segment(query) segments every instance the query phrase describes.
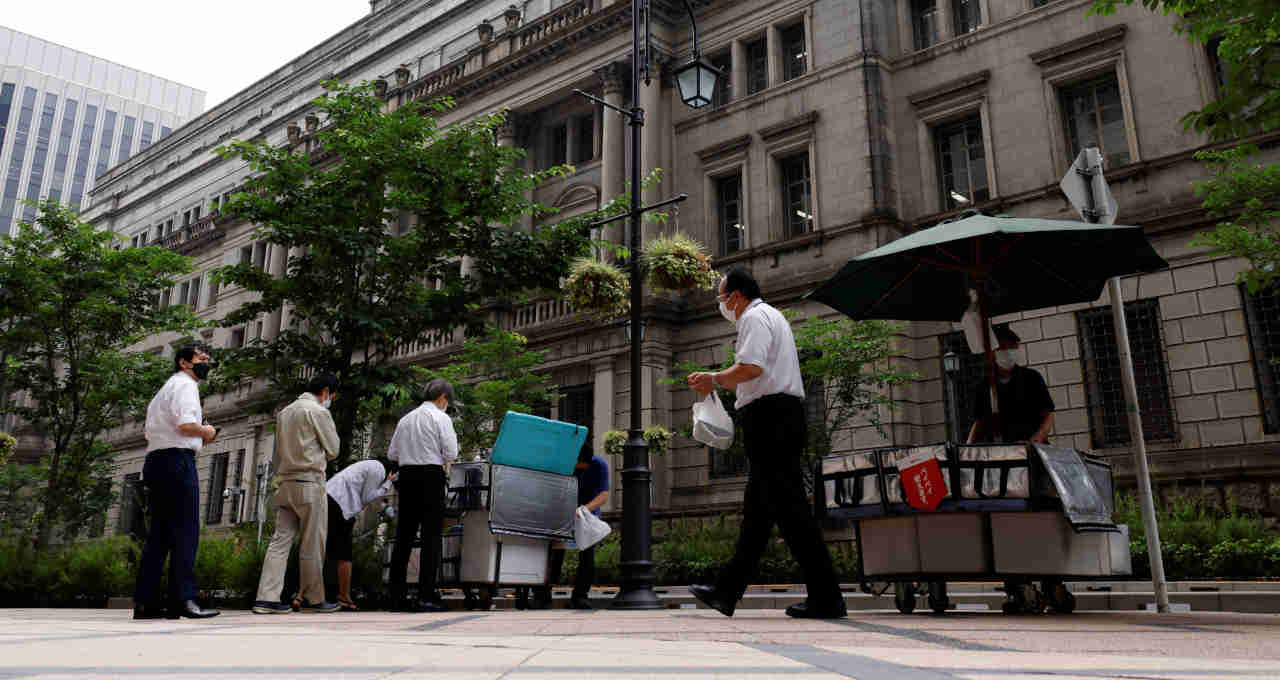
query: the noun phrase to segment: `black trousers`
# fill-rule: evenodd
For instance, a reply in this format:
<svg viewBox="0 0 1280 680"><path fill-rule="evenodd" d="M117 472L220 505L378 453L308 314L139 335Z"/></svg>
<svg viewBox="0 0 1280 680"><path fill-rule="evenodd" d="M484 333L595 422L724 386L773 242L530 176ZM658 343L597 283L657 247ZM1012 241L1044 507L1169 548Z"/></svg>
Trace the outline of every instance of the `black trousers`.
<svg viewBox="0 0 1280 680"><path fill-rule="evenodd" d="M194 565L199 539L199 505L198 480L193 451L189 449L164 449L148 452L144 463L143 481L147 490L150 528L141 556L134 597L135 603L154 607L161 603L160 583L165 560L169 558L168 601L172 606L195 598Z"/></svg>
<svg viewBox="0 0 1280 680"><path fill-rule="evenodd" d="M595 579L595 553L596 545L579 552L578 563L573 590L572 597L583 599L587 598ZM555 584L559 582L566 551L552 549L550 559L548 584ZM549 594L551 586L547 586L543 588L544 593Z"/></svg>
<svg viewBox="0 0 1280 680"><path fill-rule="evenodd" d="M441 525L443 520L445 493L445 480L442 466L435 465L401 466L398 481L399 503L396 539L390 567L389 583L391 598L396 601L405 597L407 566L415 540L421 529L421 552L418 594L419 599L432 599L436 597L436 585L441 549Z"/></svg>
<svg viewBox="0 0 1280 680"><path fill-rule="evenodd" d="M734 557L720 572L716 585L718 591L734 598L740 597L755 574L776 523L784 540L803 572L810 602L825 605L842 597L829 553L825 544L819 523L813 514L804 489L802 459L807 433L802 399L789 395L775 394L754 401L741 411L739 422L743 428L744 442L750 470L744 497L743 518Z"/></svg>

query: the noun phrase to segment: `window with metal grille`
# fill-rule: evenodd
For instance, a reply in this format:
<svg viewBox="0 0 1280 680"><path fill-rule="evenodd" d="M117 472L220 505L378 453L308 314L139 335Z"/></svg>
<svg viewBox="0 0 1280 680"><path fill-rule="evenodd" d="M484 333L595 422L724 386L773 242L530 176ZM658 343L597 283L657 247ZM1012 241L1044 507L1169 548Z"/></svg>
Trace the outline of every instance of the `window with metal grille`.
<svg viewBox="0 0 1280 680"><path fill-rule="evenodd" d="M954 34L958 36L976 30L982 24L981 9L979 0L952 0L952 13Z"/></svg>
<svg viewBox="0 0 1280 680"><path fill-rule="evenodd" d="M724 256L737 252L742 248L742 237L744 226L742 222L742 184L740 171L728 176L715 179L717 202L717 218L720 228L720 254Z"/></svg>
<svg viewBox="0 0 1280 680"><path fill-rule="evenodd" d="M937 0L911 0L911 13L915 50L922 50L935 45L938 41L938 19Z"/></svg>
<svg viewBox="0 0 1280 680"><path fill-rule="evenodd" d="M977 402L979 391L986 388L985 360L981 352L971 352L963 332L953 332L939 337L940 343L944 396L947 424L947 436L949 441L966 442L975 420L974 406ZM956 364L954 371L947 371L946 360L948 352L955 354Z"/></svg>
<svg viewBox="0 0 1280 680"><path fill-rule="evenodd" d="M143 484L140 473L125 474L122 486L116 530L118 534L128 535L138 540L142 539L145 532L145 513Z"/></svg>
<svg viewBox="0 0 1280 680"><path fill-rule="evenodd" d="M748 473L749 469L741 428L737 426L738 420L738 414L734 405L734 398L731 392L721 391L720 396L724 407L735 424L735 435L734 440L729 448L724 450L708 447L711 478L721 478L742 476ZM715 370L719 367L712 367L708 370Z"/></svg>
<svg viewBox="0 0 1280 680"><path fill-rule="evenodd" d="M767 88L768 84L768 53L767 40L763 37L749 42L745 45L747 86L746 91L748 95L753 94Z"/></svg>
<svg viewBox="0 0 1280 680"><path fill-rule="evenodd" d="M229 453L219 453L212 457L210 468L206 512L206 524L212 525L221 523L223 515L223 493L226 487L229 457Z"/></svg>
<svg viewBox="0 0 1280 680"><path fill-rule="evenodd" d="M812 228L812 202L809 163L809 154L805 152L787 157L779 161L779 167L782 184L784 238L789 238L809 232Z"/></svg>
<svg viewBox="0 0 1280 680"><path fill-rule="evenodd" d="M589 431L593 429L594 410L593 391L593 384L584 384L562 388L559 390L562 396L559 405L559 420L587 427ZM590 432L588 432L588 441L592 441Z"/></svg>
<svg viewBox="0 0 1280 680"><path fill-rule="evenodd" d="M827 456L831 454L831 433L827 431L826 415L827 411L825 382L820 379L809 379L804 381L804 414L807 427L807 449L811 458Z"/></svg>
<svg viewBox="0 0 1280 680"><path fill-rule="evenodd" d="M779 34L782 50L783 67L782 80L787 81L805 75L807 68L808 52L804 24L801 22L790 26L780 29Z"/></svg>
<svg viewBox="0 0 1280 680"><path fill-rule="evenodd" d="M243 489L242 485L243 475L246 458L246 451L242 449L237 452L233 475L231 479L234 486L231 498L232 502L231 505L230 522L234 524L240 521L242 510L242 505Z"/></svg>
<svg viewBox="0 0 1280 680"><path fill-rule="evenodd" d="M977 202L989 200L990 195L981 121L980 117L976 115L966 119L938 126L934 130L935 151L941 203L948 209L970 206Z"/></svg>
<svg viewBox="0 0 1280 680"><path fill-rule="evenodd" d="M1258 394L1261 402L1265 433L1280 433L1280 363L1280 308L1280 286L1271 286L1255 294L1251 293L1242 284L1241 289Z"/></svg>
<svg viewBox="0 0 1280 680"><path fill-rule="evenodd" d="M723 52L709 58L710 64L722 72L717 79L712 100L712 107L718 107L724 106L732 100L732 61L730 52Z"/></svg>
<svg viewBox="0 0 1280 680"><path fill-rule="evenodd" d="M1084 384L1093 444L1097 448L1128 445L1130 438L1126 403L1122 385L1120 360L1110 306L1081 311L1077 313ZM1125 304L1125 315L1144 434L1148 440L1175 439L1176 428L1169 392L1158 301L1153 299L1131 301Z"/></svg>
<svg viewBox="0 0 1280 680"><path fill-rule="evenodd" d="M1081 149L1097 144L1103 155L1107 169L1130 164L1128 135L1124 119L1123 105L1117 78L1113 73L1101 78L1062 88L1060 94L1068 144L1067 155L1073 161Z"/></svg>
<svg viewBox="0 0 1280 680"><path fill-rule="evenodd" d="M1219 49L1222 43L1222 37L1217 37L1210 40L1205 47L1211 67L1215 85L1218 93L1220 94L1227 81L1225 66L1219 55Z"/></svg>

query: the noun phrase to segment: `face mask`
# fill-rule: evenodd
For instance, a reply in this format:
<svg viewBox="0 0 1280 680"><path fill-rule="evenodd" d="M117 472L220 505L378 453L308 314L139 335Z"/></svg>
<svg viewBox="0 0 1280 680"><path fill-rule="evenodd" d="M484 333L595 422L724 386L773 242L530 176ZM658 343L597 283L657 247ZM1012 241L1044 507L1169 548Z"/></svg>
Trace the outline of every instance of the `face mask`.
<svg viewBox="0 0 1280 680"><path fill-rule="evenodd" d="M733 311L728 308L726 299L719 302L719 312L725 319L731 323L736 323L737 319Z"/></svg>
<svg viewBox="0 0 1280 680"><path fill-rule="evenodd" d="M999 368L1007 371L1012 369L1016 364L1016 350L1000 350L995 353L996 364Z"/></svg>
<svg viewBox="0 0 1280 680"><path fill-rule="evenodd" d="M206 379L211 371L212 367L209 363L206 362L194 364L192 370L197 379L202 381Z"/></svg>
<svg viewBox="0 0 1280 680"><path fill-rule="evenodd" d="M332 401L331 397L330 399L325 399L321 404L325 409L329 409L331 405Z"/></svg>

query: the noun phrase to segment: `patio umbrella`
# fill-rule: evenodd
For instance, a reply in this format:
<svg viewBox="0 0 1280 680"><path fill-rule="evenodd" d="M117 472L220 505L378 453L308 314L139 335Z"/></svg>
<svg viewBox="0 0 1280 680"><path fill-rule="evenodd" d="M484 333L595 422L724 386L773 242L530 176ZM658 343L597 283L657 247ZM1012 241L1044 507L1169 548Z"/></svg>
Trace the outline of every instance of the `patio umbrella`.
<svg viewBox="0 0 1280 680"><path fill-rule="evenodd" d="M971 303L968 290L977 291L993 416L998 417L999 408L988 325L992 316L1059 305L1092 302L1100 297L1108 278L1168 268L1167 264L1154 250L1139 227L1027 218L997 217L975 214L914 233L849 261L837 274L806 296L857 319L883 319L912 321L959 321Z"/></svg>
<svg viewBox="0 0 1280 680"><path fill-rule="evenodd" d="M1044 307L1096 301L1110 277L1160 270L1168 266L1147 241L1141 227L1092 224L1082 222L987 216L978 214L919 231L849 261L837 274L806 297L821 302L855 319L881 319L927 321L959 321L970 304L968 289L977 290L983 318Z"/></svg>

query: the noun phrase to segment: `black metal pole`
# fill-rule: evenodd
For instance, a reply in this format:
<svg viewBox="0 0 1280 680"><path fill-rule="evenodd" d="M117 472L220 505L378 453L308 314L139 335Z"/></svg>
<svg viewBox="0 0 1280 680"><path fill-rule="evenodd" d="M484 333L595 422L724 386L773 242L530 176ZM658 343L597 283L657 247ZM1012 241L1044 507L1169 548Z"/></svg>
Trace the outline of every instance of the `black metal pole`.
<svg viewBox="0 0 1280 680"><path fill-rule="evenodd" d="M648 12L645 0L632 0L633 41L632 45L631 110L629 121L631 132L630 224L629 255L631 296L630 323L630 426L624 450L624 466L621 474L623 486L623 521L620 569L621 577L620 591L611 604L614 609L647 610L661 608L652 587L655 581L651 556L651 476L648 445L643 436L642 423L642 369L641 354L643 327L642 322L642 282L640 266L642 213L641 206L641 147L644 113L640 100L642 10Z"/></svg>

